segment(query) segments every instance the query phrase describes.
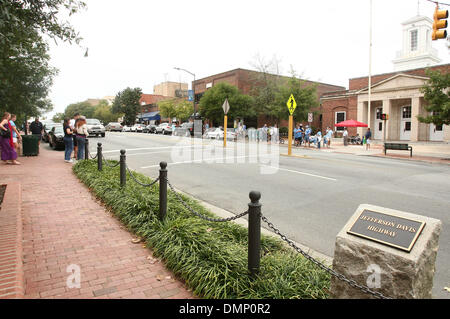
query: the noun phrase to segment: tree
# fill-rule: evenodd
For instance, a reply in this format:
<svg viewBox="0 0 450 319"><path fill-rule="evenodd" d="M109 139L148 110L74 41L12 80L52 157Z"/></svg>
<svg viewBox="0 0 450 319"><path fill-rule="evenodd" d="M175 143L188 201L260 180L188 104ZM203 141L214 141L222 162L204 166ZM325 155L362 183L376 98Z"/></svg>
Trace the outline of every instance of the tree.
<svg viewBox="0 0 450 319"><path fill-rule="evenodd" d="M58 123L62 122L66 117L64 113L56 113L52 118L53 122Z"/></svg>
<svg viewBox="0 0 450 319"><path fill-rule="evenodd" d="M159 102L158 101L158 105L160 112L163 117L169 118L169 121L177 115L175 103L176 99L166 99L168 100L163 100Z"/></svg>
<svg viewBox="0 0 450 319"><path fill-rule="evenodd" d="M97 106L95 108L93 115L94 118L98 119L103 123L116 122L118 118L122 116L123 115L119 114L112 113L112 108L108 103L106 100L101 100Z"/></svg>
<svg viewBox="0 0 450 319"><path fill-rule="evenodd" d="M136 88L132 89L128 87L124 90L119 92L116 96L112 106L112 113L124 113L124 123L127 125L133 125L136 121L136 116L139 111L140 107L139 101L142 95L142 91L141 88Z"/></svg>
<svg viewBox="0 0 450 319"><path fill-rule="evenodd" d="M193 113L193 105L189 102L184 99L175 98L173 99L169 99L158 102L158 106L160 110L162 116L170 118L176 117L179 121L187 121Z"/></svg>
<svg viewBox="0 0 450 319"><path fill-rule="evenodd" d="M80 102L71 104L65 108L65 116L69 118L73 118L74 115L78 113L79 114L84 116L88 118L92 118L94 116L95 108L94 106L85 101L86 102Z"/></svg>
<svg viewBox="0 0 450 319"><path fill-rule="evenodd" d="M429 104L424 106L425 110L431 114L427 116L418 116L418 121L425 123L432 123L436 125L450 125L450 84L450 73L445 73L443 74L439 71L427 70L426 74L429 78L426 84L421 88L421 92L424 93L424 99Z"/></svg>
<svg viewBox="0 0 450 319"><path fill-rule="evenodd" d="M317 96L316 85L297 78L295 72L291 71L292 75L286 85L280 86L275 99L275 106L272 112L278 119L289 119L289 114L288 109L286 104L291 94L294 96L297 106L293 115L294 121L301 122L306 122L308 118L308 113L319 105Z"/></svg>
<svg viewBox="0 0 450 319"><path fill-rule="evenodd" d="M228 113L228 117L230 120L247 117L255 116L256 114L252 108L253 100L250 96L240 93L237 87L227 83L223 82L214 86L205 93L200 100L199 105L199 110L202 117L215 121L217 123L222 123L224 116L222 105L227 98L230 105L230 109Z"/></svg>
<svg viewBox="0 0 450 319"><path fill-rule="evenodd" d="M67 22L60 21L59 10L63 8L73 14L86 5L82 2L73 0L0 0L0 111L7 110L22 116L26 114L31 117L52 110L52 104L47 98L52 80L58 71L49 65L48 44L43 40L44 35L55 41L59 40L79 43L81 39Z"/></svg>

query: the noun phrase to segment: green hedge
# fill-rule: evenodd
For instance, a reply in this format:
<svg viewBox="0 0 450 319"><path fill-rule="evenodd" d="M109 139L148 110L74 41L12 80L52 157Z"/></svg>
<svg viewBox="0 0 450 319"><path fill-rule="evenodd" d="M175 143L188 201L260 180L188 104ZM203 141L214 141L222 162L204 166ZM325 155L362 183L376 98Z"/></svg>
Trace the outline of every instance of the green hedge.
<svg viewBox="0 0 450 319"><path fill-rule="evenodd" d="M96 160L79 161L73 168L75 173L91 190L99 198L105 203L128 228L138 236L145 238L147 246L153 250L154 255L162 259L168 269L174 272L198 296L204 298L249 298L253 299L270 298L276 299L295 298L328 298L330 276L299 254L286 247L280 240L262 235L261 248L261 266L259 276L253 281L248 277L247 262L247 229L232 222L221 223L209 222L197 217L184 208L169 189L168 196L167 219L161 223L157 217L159 210L159 186L143 187L129 179L125 188L121 190L119 178L119 168L103 167L102 173L97 170ZM207 216L216 217L193 199L182 195L183 199L197 211ZM133 174L146 184L152 181L147 177L138 173ZM243 209L247 208L247 203L243 203Z"/></svg>

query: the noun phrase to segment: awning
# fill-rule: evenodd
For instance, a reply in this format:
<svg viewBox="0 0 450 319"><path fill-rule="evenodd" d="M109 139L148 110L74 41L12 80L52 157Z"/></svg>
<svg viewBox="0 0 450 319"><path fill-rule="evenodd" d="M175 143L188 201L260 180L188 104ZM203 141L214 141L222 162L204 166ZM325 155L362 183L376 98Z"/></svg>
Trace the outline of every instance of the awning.
<svg viewBox="0 0 450 319"><path fill-rule="evenodd" d="M155 112L144 113L140 113L138 114L138 118L139 120L150 121L154 120L155 121L160 120L161 118L159 113L160 113L159 111L155 111Z"/></svg>

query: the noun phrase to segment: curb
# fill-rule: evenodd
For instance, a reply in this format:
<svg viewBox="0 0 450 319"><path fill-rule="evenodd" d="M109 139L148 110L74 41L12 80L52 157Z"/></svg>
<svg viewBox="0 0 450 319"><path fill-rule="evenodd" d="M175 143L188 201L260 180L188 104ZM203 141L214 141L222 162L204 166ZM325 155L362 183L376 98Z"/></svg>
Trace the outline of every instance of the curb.
<svg viewBox="0 0 450 319"><path fill-rule="evenodd" d="M21 202L22 198L21 189L21 184L17 182L6 183L6 189L0 212L0 299L22 299L24 296L24 283L23 262L22 257L23 253L22 246L22 223Z"/></svg>

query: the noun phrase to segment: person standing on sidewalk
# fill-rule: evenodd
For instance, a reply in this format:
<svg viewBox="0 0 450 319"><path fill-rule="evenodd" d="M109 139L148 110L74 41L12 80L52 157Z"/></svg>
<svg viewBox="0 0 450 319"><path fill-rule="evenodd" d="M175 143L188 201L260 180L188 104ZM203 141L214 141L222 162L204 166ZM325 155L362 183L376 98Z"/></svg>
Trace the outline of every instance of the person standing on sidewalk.
<svg viewBox="0 0 450 319"><path fill-rule="evenodd" d="M81 160L85 158L84 157L85 140L88 136L89 135L86 123L86 120L84 116L81 116L76 123L76 138L78 146L77 155L77 160Z"/></svg>
<svg viewBox="0 0 450 319"><path fill-rule="evenodd" d="M310 138L312 131L312 130L309 126L309 125L306 126L305 135L305 146L306 148L306 143L308 143L308 149L310 146Z"/></svg>
<svg viewBox="0 0 450 319"><path fill-rule="evenodd" d="M366 132L364 138L365 136L366 146L366 150L370 149L371 137L372 133L371 135L371 132L369 127Z"/></svg>
<svg viewBox="0 0 450 319"><path fill-rule="evenodd" d="M321 148L322 134L320 130L320 128L316 134L317 144L317 148L319 149Z"/></svg>
<svg viewBox="0 0 450 319"><path fill-rule="evenodd" d="M333 133L333 131L328 127L327 126L326 135L324 137L324 142L327 146L327 148L330 148L331 144L331 140Z"/></svg>
<svg viewBox="0 0 450 319"><path fill-rule="evenodd" d="M343 136L343 140L344 146L348 146L348 132L346 126L344 129Z"/></svg>
<svg viewBox="0 0 450 319"><path fill-rule="evenodd" d="M43 130L43 126L38 117L36 117L34 121L31 123L29 128L31 132L32 135L37 137L38 139L38 153L39 155L39 150L40 142L42 138Z"/></svg>
<svg viewBox="0 0 450 319"><path fill-rule="evenodd" d="M0 137L0 145L1 159L5 164L9 164L20 165L21 163L17 161L17 153L14 148L12 137L12 129L9 121L11 117L10 113L5 112L1 121L0 122L0 128L1 132Z"/></svg>
<svg viewBox="0 0 450 319"><path fill-rule="evenodd" d="M70 126L69 122L70 122L68 118L66 118L63 125L64 133L65 154L65 162L69 163L73 163L73 159L72 161L71 156L73 149L73 132L71 127Z"/></svg>
<svg viewBox="0 0 450 319"><path fill-rule="evenodd" d="M21 141L21 136L17 129L15 122L16 120L16 116L15 114L11 114L11 119L9 122L9 123L11 126L12 130L12 134L14 147L17 153L18 155L20 147L19 144Z"/></svg>
<svg viewBox="0 0 450 319"><path fill-rule="evenodd" d="M69 124L71 128L73 137L73 154L74 152L73 158L76 159L77 159L77 150L78 150L77 146L76 133L76 124L80 116L80 114L79 113L75 113L73 117L70 121Z"/></svg>

